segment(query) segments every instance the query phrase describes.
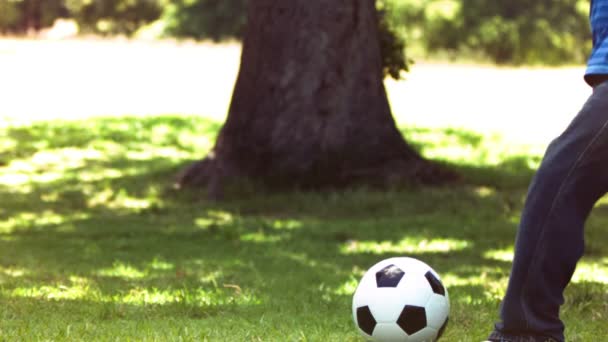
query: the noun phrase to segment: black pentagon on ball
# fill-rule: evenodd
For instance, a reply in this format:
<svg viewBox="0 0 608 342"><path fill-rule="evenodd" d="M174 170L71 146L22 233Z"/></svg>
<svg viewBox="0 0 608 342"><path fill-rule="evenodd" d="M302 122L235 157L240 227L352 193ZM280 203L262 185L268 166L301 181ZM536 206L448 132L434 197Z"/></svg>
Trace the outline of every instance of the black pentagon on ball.
<svg viewBox="0 0 608 342"><path fill-rule="evenodd" d="M401 269L394 265L389 265L384 268L376 273L376 282L378 287L397 287L400 281L403 277L405 273Z"/></svg>
<svg viewBox="0 0 608 342"><path fill-rule="evenodd" d="M359 328L369 335L372 335L373 332L377 323L370 310L368 306L367 306L357 308L356 316L357 314L357 321Z"/></svg>
<svg viewBox="0 0 608 342"><path fill-rule="evenodd" d="M403 310L396 323L409 335L415 334L417 332L425 328L427 325L426 313L425 308L416 306L406 305Z"/></svg>
<svg viewBox="0 0 608 342"><path fill-rule="evenodd" d="M430 271L425 274L425 276L429 283L434 293L437 294L445 296L445 289L443 285L439 279Z"/></svg>

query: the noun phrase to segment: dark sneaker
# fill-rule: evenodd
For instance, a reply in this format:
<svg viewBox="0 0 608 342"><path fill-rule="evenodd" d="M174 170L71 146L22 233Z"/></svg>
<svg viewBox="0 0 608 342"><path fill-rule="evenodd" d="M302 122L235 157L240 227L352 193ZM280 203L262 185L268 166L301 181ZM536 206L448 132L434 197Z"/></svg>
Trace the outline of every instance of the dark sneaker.
<svg viewBox="0 0 608 342"><path fill-rule="evenodd" d="M553 338L537 337L528 335L526 336L517 336L509 335L494 331L488 338L486 342L559 342Z"/></svg>

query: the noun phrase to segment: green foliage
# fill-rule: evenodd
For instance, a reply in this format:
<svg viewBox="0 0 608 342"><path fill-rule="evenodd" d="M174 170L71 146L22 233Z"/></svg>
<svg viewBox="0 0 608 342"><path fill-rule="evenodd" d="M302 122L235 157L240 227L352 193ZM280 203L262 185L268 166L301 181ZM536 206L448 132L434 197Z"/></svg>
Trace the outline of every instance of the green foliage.
<svg viewBox="0 0 608 342"><path fill-rule="evenodd" d="M76 20L83 31L107 34L132 34L142 26L159 18L163 9L162 5L164 0L65 0L65 6Z"/></svg>
<svg viewBox="0 0 608 342"><path fill-rule="evenodd" d="M170 3L165 9L164 17L166 33L171 36L182 37L192 37L198 39L210 39L217 41L228 39L238 39L242 38L246 23L246 12L247 0L183 0ZM397 79L401 79L402 72L408 72L411 60L406 57L405 39L395 31L395 25L385 13L390 10L390 4L383 0L377 1L379 25L378 29L384 68L384 75Z"/></svg>
<svg viewBox="0 0 608 342"><path fill-rule="evenodd" d="M428 53L447 51L453 55L462 54L486 57L497 63L526 64L542 63L547 64L560 64L584 61L590 49L590 40L588 16L589 0L545 0L532 2L523 0L509 1L469 0L387 0L394 6L393 18L401 23L404 33L423 46Z"/></svg>
<svg viewBox="0 0 608 342"><path fill-rule="evenodd" d="M107 34L131 34L143 25L159 18L162 12L164 0L0 0L0 31L16 33L24 33L30 30L38 30L52 26L56 19L66 17L75 19L83 31Z"/></svg>
<svg viewBox="0 0 608 342"><path fill-rule="evenodd" d="M170 2L165 9L163 17L166 26L167 34L178 37L190 37L198 39L211 39L217 41L233 38L241 38L243 34L246 21L246 10L247 0L182 0Z"/></svg>
<svg viewBox="0 0 608 342"><path fill-rule="evenodd" d="M13 31L17 26L20 20L21 16L18 5L16 2L9 0L0 0L0 33L4 32Z"/></svg>
<svg viewBox="0 0 608 342"><path fill-rule="evenodd" d="M0 32L25 32L29 30L38 30L45 27L51 26L56 19L67 15L65 8L62 0L0 0Z"/></svg>
<svg viewBox="0 0 608 342"><path fill-rule="evenodd" d="M494 1L490 0L377 0L379 14L379 30L386 76L399 77L402 71L407 71L410 62L405 53L405 43L421 47L425 55L447 53L453 56L481 57L500 63L523 64L561 64L584 61L590 50L591 45L588 20L589 0ZM50 26L57 18L70 17L75 19L83 31L106 34L132 34L145 25L158 20L163 22L166 36L219 40L241 38L246 24L246 0L0 0L0 32L25 32Z"/></svg>
<svg viewBox="0 0 608 342"><path fill-rule="evenodd" d="M378 34L382 58L384 77L390 77L396 80L401 80L403 72L408 72L409 68L413 61L407 57L406 50L406 44L405 37L397 32L395 23L391 21L391 17L386 13L391 11L390 4L383 0L377 1L378 27Z"/></svg>
<svg viewBox="0 0 608 342"><path fill-rule="evenodd" d="M174 193L171 189L171 179L181 167L207 153L221 123L197 117L173 116L94 118L77 121L36 122L20 126L0 125L0 329L0 340L13 341L178 341L360 341L351 317L351 296L363 272L378 260L403 254L427 261L441 274L451 296L451 322L444 337L446 341L481 341L492 327L507 284L516 226L532 170L528 167L539 158L478 133L451 129L405 129L405 134L421 146L423 152L457 163L467 177L466 185L382 192L358 189L341 192L276 194L256 193L234 195L222 203L206 201L198 191ZM606 239L608 214L603 203L588 221L589 246L575 276L575 282L568 288L563 316L568 326L568 342L605 340L608 267ZM476 158L459 159L447 151L475 152Z"/></svg>

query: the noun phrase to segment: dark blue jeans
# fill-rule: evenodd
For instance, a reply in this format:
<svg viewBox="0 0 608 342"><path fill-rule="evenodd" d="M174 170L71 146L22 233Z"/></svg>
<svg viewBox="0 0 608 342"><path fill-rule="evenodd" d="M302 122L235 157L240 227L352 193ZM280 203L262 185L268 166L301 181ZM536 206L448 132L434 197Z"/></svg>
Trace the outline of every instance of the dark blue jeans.
<svg viewBox="0 0 608 342"><path fill-rule="evenodd" d="M564 301L563 293L573 274L577 263L584 253L584 224L596 201L608 191L608 81L596 86L580 112L563 133L550 144L529 189L516 240L514 259L507 292L501 306L501 321L496 326L496 331L515 336L528 335L564 341L564 325L559 316L559 310Z"/></svg>

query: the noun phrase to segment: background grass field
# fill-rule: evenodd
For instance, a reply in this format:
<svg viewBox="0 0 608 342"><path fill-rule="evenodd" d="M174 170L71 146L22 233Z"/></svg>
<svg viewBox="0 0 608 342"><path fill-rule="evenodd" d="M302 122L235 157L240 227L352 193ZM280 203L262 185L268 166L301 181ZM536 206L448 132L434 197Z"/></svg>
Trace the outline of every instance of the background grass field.
<svg viewBox="0 0 608 342"><path fill-rule="evenodd" d="M452 314L444 341L481 341L491 329L507 282L515 232L527 186L547 142L537 137L517 140L517 118L532 118L533 113L518 113L504 130L451 128L430 122L411 120L408 112L395 111L404 133L427 157L444 160L462 172L465 181L458 186L398 189L386 192L360 188L341 192L270 194L250 189L230 193L225 202L208 202L198 191L176 192L172 187L173 177L182 167L208 153L222 122L222 114L190 114L185 108L179 115L145 112L148 104L135 102L132 116L107 109L111 117L92 112L97 104L111 106L113 99L91 84L97 95L89 101L65 106L70 110L84 109L81 118L68 112L64 118L44 108L61 110L61 104L36 104L37 90L27 96L23 89L5 87L2 93L11 95L13 107L4 104L0 131L0 340L9 341L118 341L360 341L350 315L351 296L364 270L381 259L404 254L429 262L442 276L451 296ZM608 212L604 202L599 202L587 226L587 251L567 292L563 314L568 327L567 341L603 341L607 335L608 301L608 249L604 244L608 228ZM25 116L14 96L21 96L24 105L40 115ZM466 111L467 102L455 101L452 109L457 113ZM544 113L550 133L554 124ZM73 70L65 76L70 81L77 75ZM399 82L388 89L406 89ZM138 100L140 95L135 88L132 98ZM206 95L201 90L202 112ZM458 90L466 95L472 88ZM167 90L173 85L160 82Z"/></svg>

